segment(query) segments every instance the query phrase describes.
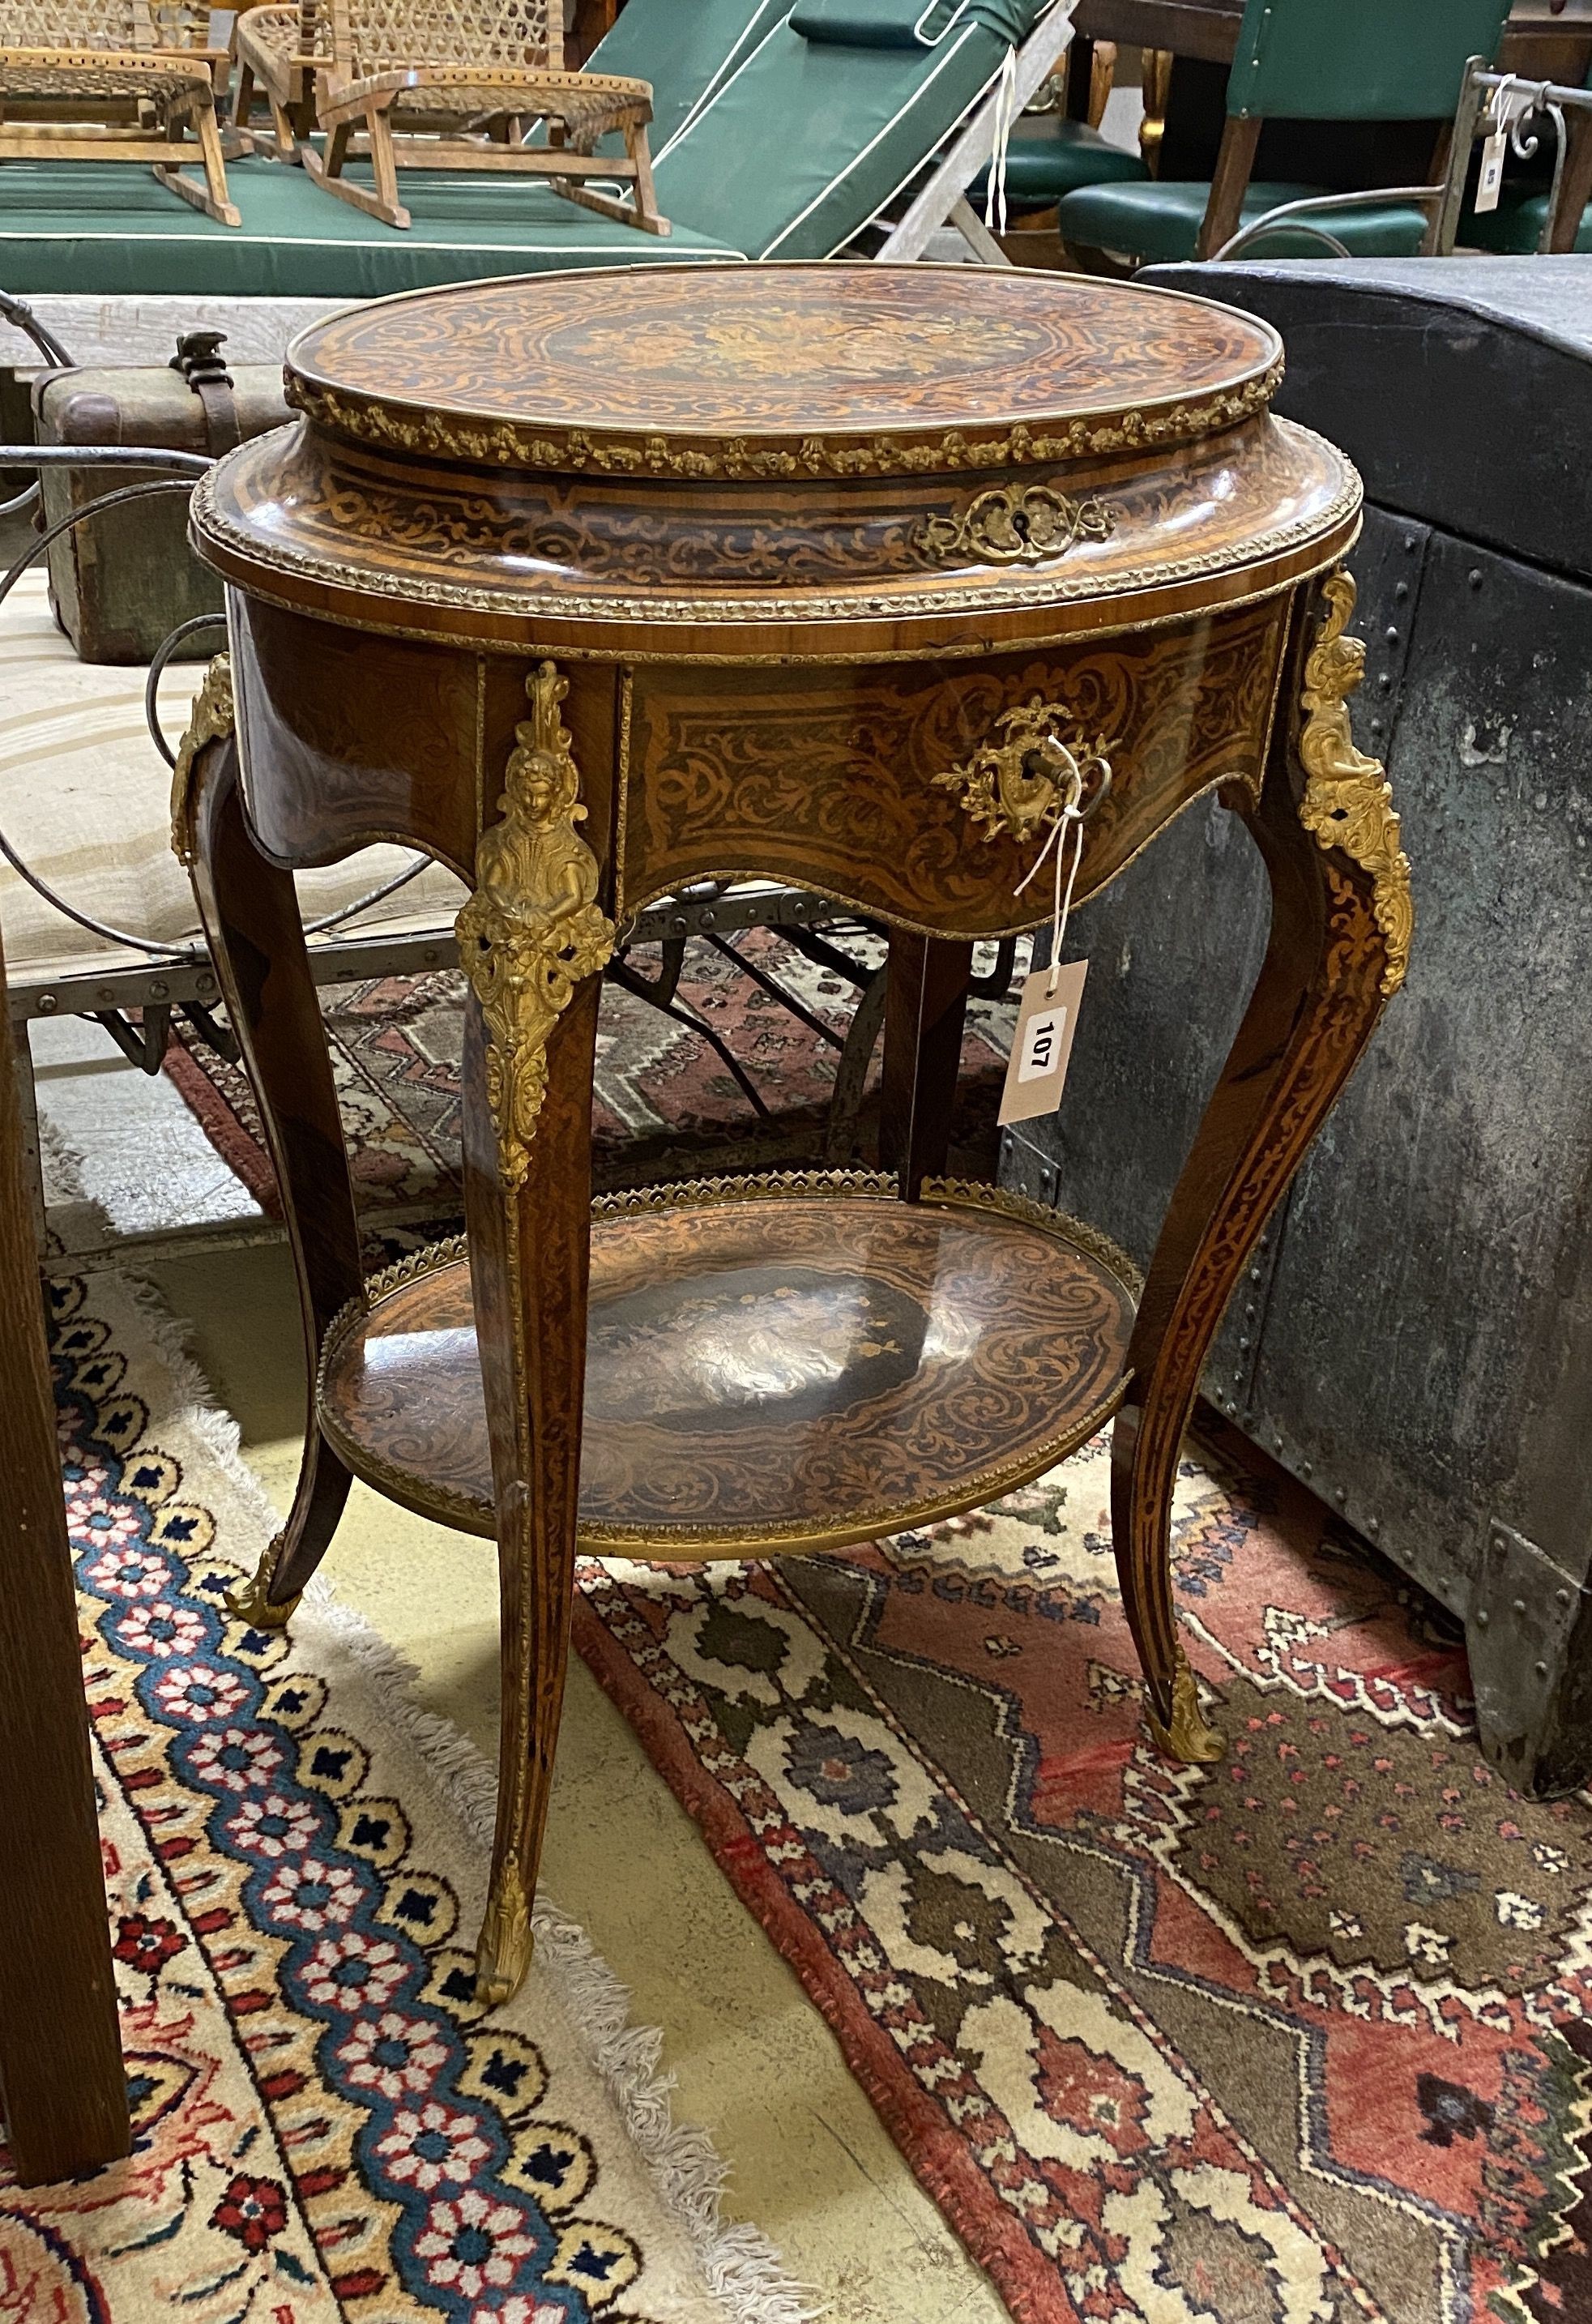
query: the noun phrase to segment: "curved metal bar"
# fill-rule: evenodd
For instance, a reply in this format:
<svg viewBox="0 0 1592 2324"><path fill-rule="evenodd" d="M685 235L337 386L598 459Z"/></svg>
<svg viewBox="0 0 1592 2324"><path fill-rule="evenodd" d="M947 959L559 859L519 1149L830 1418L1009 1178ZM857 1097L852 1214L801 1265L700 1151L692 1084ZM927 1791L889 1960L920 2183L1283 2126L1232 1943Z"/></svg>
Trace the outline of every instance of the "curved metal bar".
<svg viewBox="0 0 1592 2324"><path fill-rule="evenodd" d="M1404 201L1428 206L1440 203L1444 191L1442 185L1374 189L1305 198L1275 207L1235 235L1214 254L1215 262L1229 260L1279 226L1287 226L1317 237L1337 255L1347 258L1353 255L1347 246L1310 215L1320 210L1334 213L1348 208L1375 207L1385 203Z"/></svg>
<svg viewBox="0 0 1592 2324"><path fill-rule="evenodd" d="M225 615L207 613L192 617L176 627L161 643L151 661L144 696L145 722L156 747L169 767L175 770L176 757L159 722L158 685L178 646L188 637L202 629L225 629Z"/></svg>
<svg viewBox="0 0 1592 2324"><path fill-rule="evenodd" d="M51 364L73 368L76 360L52 331L41 322L26 302L0 290L0 318L30 338Z"/></svg>
<svg viewBox="0 0 1592 2324"><path fill-rule="evenodd" d="M207 456L159 447L51 445L0 445L0 466L30 467L115 467L157 470L198 477L214 464Z"/></svg>
<svg viewBox="0 0 1592 2324"><path fill-rule="evenodd" d="M144 955L190 964L207 957L202 942L174 945L118 929L87 914L60 897L26 864L0 829L0 853L17 873L55 910L88 932ZM39 535L0 579L0 604L4 602L23 573L46 551L51 543L93 515L112 506L156 494L191 489L179 478L167 478L116 489L80 510L73 511ZM0 462L8 457L10 447L0 447ZM35 454L49 447L21 447ZM162 456L188 460L191 456Z"/></svg>
<svg viewBox="0 0 1592 2324"><path fill-rule="evenodd" d="M430 859L423 854L417 854L413 862L400 872L353 902L314 920L303 923L306 936L313 936L343 924L403 887L420 874Z"/></svg>
<svg viewBox="0 0 1592 2324"><path fill-rule="evenodd" d="M37 318L26 303L0 290L0 318L26 336L51 364L71 369L75 360L53 333ZM14 497L0 504L0 519L20 514L38 501L41 495L37 480Z"/></svg>

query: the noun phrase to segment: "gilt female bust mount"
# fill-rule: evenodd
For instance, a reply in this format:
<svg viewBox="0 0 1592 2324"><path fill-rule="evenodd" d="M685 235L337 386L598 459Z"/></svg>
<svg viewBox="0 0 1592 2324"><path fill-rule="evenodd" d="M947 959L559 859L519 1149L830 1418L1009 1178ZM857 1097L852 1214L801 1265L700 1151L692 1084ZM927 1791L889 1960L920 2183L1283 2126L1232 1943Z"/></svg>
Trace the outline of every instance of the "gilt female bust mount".
<svg viewBox="0 0 1592 2324"><path fill-rule="evenodd" d="M1281 347L1264 323L1192 298L1075 277L958 269L745 265L541 278L419 292L315 325L290 354L294 427L231 453L195 493L194 540L228 584L232 664L213 673L181 761L173 816L272 1147L300 1277L311 1387L304 1467L290 1517L235 1610L254 1625L283 1622L329 1542L354 1473L409 1506L498 1539L504 1656L500 1805L478 1990L498 2000L521 1978L560 1709L575 1549L681 1559L831 1549L969 1508L1041 1472L1114 1416L1113 1537L1155 1747L1192 1759L1219 1752L1174 1623L1167 1543L1176 1459L1215 1326L1265 1220L1403 974L1412 930L1408 872L1381 767L1355 748L1346 705L1360 670L1342 561L1358 530L1358 480L1330 445L1271 414ZM974 940L1042 925L1050 881L1028 879L1070 801L1083 814L1078 898L1098 891L1192 800L1213 792L1248 825L1271 874L1270 947L1144 1282L1106 1238L1060 1214L945 1178L948 1116ZM891 928L879 1171L691 1185L589 1203L590 1104L601 967L639 907L695 878L750 875L800 882ZM426 849L472 886L457 930L469 992L464 1069L467 1233L363 1282L342 1139L290 875L382 838Z"/></svg>

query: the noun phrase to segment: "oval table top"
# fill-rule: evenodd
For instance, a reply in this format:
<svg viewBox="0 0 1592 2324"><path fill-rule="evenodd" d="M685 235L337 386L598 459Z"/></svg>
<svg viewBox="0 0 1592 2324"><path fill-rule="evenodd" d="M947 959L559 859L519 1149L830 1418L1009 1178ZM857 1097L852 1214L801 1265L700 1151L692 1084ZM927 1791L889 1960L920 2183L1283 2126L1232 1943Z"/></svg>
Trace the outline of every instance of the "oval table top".
<svg viewBox="0 0 1592 2324"><path fill-rule="evenodd" d="M361 440L470 458L485 433L494 458L515 466L774 476L882 472L893 456L917 473L967 466L966 431L1026 429L1040 437L1029 456L1066 456L1192 440L1264 408L1280 373L1282 340L1268 323L1213 302L1094 279L973 267L796 264L631 269L453 287L390 299L309 327L289 349L290 399L325 426Z"/></svg>
<svg viewBox="0 0 1592 2324"><path fill-rule="evenodd" d="M296 429L254 439L221 461L195 492L193 527L199 553L246 593L341 622L505 650L643 660L866 660L998 650L1186 618L1273 594L1340 558L1358 527L1359 480L1334 447L1269 412L1282 363L1271 326L1210 300L1094 278L972 267L749 264L719 269L657 267L454 286L378 302L311 327L289 350L288 396L302 415Z"/></svg>

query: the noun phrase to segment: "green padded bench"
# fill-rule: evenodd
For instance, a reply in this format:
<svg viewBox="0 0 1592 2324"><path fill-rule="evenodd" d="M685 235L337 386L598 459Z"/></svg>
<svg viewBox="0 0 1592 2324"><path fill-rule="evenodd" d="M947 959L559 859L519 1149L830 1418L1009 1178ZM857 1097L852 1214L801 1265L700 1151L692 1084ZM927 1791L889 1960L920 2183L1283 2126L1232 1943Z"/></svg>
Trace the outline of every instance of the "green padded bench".
<svg viewBox="0 0 1592 2324"><path fill-rule="evenodd" d="M658 202L673 230L663 239L589 213L536 183L417 172L412 189L413 227L397 232L327 197L302 171L257 157L229 164L229 184L244 224L231 230L185 208L138 166L0 163L0 282L17 294L363 299L459 279L617 264L723 263L751 257L826 258L849 243L994 88L1008 56L1045 11L1040 0L856 0L710 1L684 41L679 0L632 0L592 59L593 69L642 75L658 90L654 157Z"/></svg>

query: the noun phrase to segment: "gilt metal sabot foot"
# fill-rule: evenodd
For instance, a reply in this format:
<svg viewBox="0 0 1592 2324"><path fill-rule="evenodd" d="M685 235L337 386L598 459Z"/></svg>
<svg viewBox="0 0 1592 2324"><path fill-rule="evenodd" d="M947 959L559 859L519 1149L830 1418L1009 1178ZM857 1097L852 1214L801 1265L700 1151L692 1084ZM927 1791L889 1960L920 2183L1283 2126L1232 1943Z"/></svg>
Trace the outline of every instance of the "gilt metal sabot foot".
<svg viewBox="0 0 1592 2324"><path fill-rule="evenodd" d="M1152 1742L1165 1755L1183 1764L1208 1764L1220 1760L1226 1754L1226 1738L1205 1720L1201 1710L1196 1678L1181 1646L1177 1648L1170 1726L1163 1726L1151 1709L1146 1716Z"/></svg>
<svg viewBox="0 0 1592 2324"><path fill-rule="evenodd" d="M477 1946L475 1990L477 2001L489 2007L503 2005L515 1997L529 1970L534 1949L529 1907L518 1864L511 1861L501 1868L494 1879Z"/></svg>
<svg viewBox="0 0 1592 2324"><path fill-rule="evenodd" d="M262 1554L254 1575L236 1591L226 1593L225 1602L230 1613L259 1630L284 1629L299 1606L301 1591L285 1600L273 1601L267 1594L271 1573L281 1550L282 1536L274 1536Z"/></svg>

